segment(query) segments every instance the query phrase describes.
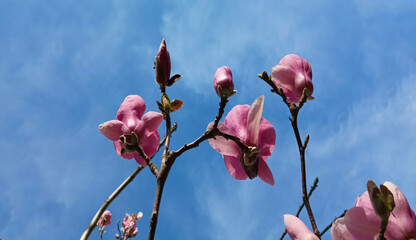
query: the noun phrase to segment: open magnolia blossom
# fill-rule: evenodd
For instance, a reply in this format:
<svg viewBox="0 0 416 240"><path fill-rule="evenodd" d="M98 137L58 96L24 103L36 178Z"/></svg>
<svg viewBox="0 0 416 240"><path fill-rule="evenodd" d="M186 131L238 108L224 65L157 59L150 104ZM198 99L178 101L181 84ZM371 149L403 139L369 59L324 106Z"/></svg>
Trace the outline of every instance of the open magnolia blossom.
<svg viewBox="0 0 416 240"><path fill-rule="evenodd" d="M308 61L295 54L289 54L282 59L279 64L272 68L272 79L277 88L281 88L285 94L288 98L290 102L295 103L299 103L301 99L303 91L306 87L306 93L309 100L314 98L312 96L313 91L312 76L312 72L311 67Z"/></svg>
<svg viewBox="0 0 416 240"><path fill-rule="evenodd" d="M218 136L214 139L208 139L209 143L215 150L223 155L226 168L233 177L239 180L244 180L248 177L251 179L258 176L265 182L274 186L274 178L266 162L268 157L272 154L275 144L276 135L273 125L268 121L262 117L264 101L264 96L261 96L255 100L251 106L247 105L237 105L229 112L225 119L224 123L219 122L218 128L221 132L238 137L244 145L249 147L249 152L243 152L235 142ZM214 121L208 125L208 130L213 127Z"/></svg>
<svg viewBox="0 0 416 240"><path fill-rule="evenodd" d="M141 97L137 95L130 95L125 98L118 111L116 120L107 121L99 126L100 132L109 139L113 141L117 154L126 159L131 159L134 157L137 162L142 166L146 166L146 161L141 157L137 151L139 145L146 155L150 157L156 153L159 145L160 139L158 128L163 119L163 114L152 111L148 112L143 116L146 107L145 103Z"/></svg>
<svg viewBox="0 0 416 240"><path fill-rule="evenodd" d="M367 240L374 240L380 230L381 218L374 212L368 192L367 190L363 195L358 197L353 208L349 209L343 218L339 218L332 224L331 234L333 240L348 240L352 239ZM385 238L389 240L407 240L416 239L416 217L414 212L410 207L406 198L402 192L397 186L390 182L385 182L384 185L390 190L394 197L395 207L391 213L388 222L387 229L385 233Z"/></svg>
<svg viewBox="0 0 416 240"><path fill-rule="evenodd" d="M123 237L124 240L131 238L136 236L138 232L138 228L136 228L136 224L139 219L143 216L142 212L137 213L139 214L133 214L131 215L126 213L126 215L122 222L123 226L121 229L124 232Z"/></svg>
<svg viewBox="0 0 416 240"><path fill-rule="evenodd" d="M284 221L286 229L288 233L292 240L319 240L319 239L315 234L311 232L308 228L300 219L295 216L287 214L285 214L284 217Z"/></svg>

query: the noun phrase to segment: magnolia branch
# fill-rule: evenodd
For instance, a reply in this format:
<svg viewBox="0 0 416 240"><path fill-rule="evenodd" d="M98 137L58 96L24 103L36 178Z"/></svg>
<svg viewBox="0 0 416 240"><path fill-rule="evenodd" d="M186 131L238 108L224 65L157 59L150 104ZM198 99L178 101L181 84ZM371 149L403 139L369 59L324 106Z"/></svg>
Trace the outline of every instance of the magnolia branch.
<svg viewBox="0 0 416 240"><path fill-rule="evenodd" d="M299 111L307 100L306 88L304 89L299 105L290 102L287 98L282 89L277 88L273 82L270 75L269 77L266 71L258 75L259 77L272 87L272 92L274 92L282 97L283 102L287 105L289 109L291 114L290 121L295 134L300 156L301 167L302 189L302 198L308 213L309 218L315 235L319 237L320 235L309 201L307 192L306 173L305 152L309 139L309 134L305 139L303 145L299 132L297 122L297 118Z"/></svg>
<svg viewBox="0 0 416 240"><path fill-rule="evenodd" d="M170 127L170 114L165 112L166 124L166 129L171 129L166 132L166 138L160 171L157 177L157 186L155 200L152 214L150 222L150 226L148 240L154 240L155 234L157 224L160 205L163 192L164 185L166 181L171 168L177 158L185 152L191 149L198 147L200 143L208 139L213 138L217 136L221 136L229 140L233 141L243 150L248 151L248 147L241 143L240 139L234 136L230 135L220 132L218 128L218 124L224 113L224 109L228 101L227 98L222 97L219 106L219 110L212 128L208 130L199 137L194 141L192 143L186 144L179 149L175 151L169 151L169 144L172 131L173 127Z"/></svg>
<svg viewBox="0 0 416 240"><path fill-rule="evenodd" d="M318 230L309 201L307 194L306 171L305 154L305 150L307 146L309 138L309 134L305 139L304 144L302 144L297 124L297 116L299 109L298 107L297 109L293 110L291 109L292 116L291 120L292 126L293 129L297 140L299 151L301 164L302 186L302 197L306 207L312 227L314 231L315 235L320 236L319 230Z"/></svg>
<svg viewBox="0 0 416 240"><path fill-rule="evenodd" d="M112 202L125 188L137 175L144 167L143 166L139 166L119 187L108 197L95 215L93 219L88 227L82 235L80 239L80 240L84 240L88 239L89 236L96 226L99 219L104 212Z"/></svg>
<svg viewBox="0 0 416 240"><path fill-rule="evenodd" d="M166 138L164 147L163 152L161 164L160 171L157 177L157 184L155 198L154 202L153 209L150 221L150 226L149 231L148 240L153 240L155 236L156 226L157 226L159 210L162 196L164 187L166 181L171 168L173 162L168 161L169 155L168 156L171 136L171 127L172 129L171 122L170 114L167 110L164 113L166 124ZM162 94L166 94L164 90L162 88Z"/></svg>

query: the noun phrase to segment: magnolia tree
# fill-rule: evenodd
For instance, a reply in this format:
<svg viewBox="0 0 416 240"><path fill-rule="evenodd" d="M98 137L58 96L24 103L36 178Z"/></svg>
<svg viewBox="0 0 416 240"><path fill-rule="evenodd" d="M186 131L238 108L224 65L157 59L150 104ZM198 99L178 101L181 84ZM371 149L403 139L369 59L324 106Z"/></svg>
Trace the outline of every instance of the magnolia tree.
<svg viewBox="0 0 416 240"><path fill-rule="evenodd" d="M117 120L110 120L100 125L99 129L102 134L114 143L116 153L121 157L127 159L135 159L139 166L107 199L98 211L80 238L86 240L97 226L102 240L106 225L110 225L112 215L107 208L119 194L146 166L156 178L156 192L150 224L148 239L153 240L155 236L163 190L170 171L177 158L187 151L198 147L200 143L207 140L213 149L223 156L226 168L232 177L239 180L252 179L258 177L264 182L273 186L275 182L271 171L267 164L268 157L273 153L276 136L273 124L262 117L264 101L264 96L260 96L250 105L235 105L222 122L221 121L228 98L235 94L231 68L224 66L217 69L213 80L214 89L220 100L218 114L200 137L176 150L170 150L171 135L177 128L176 123L172 124L170 113L182 107L181 100L170 100L166 90L182 77L178 74L171 76L171 63L165 40L162 40L155 61L155 78L161 89L161 100L157 102L160 112L149 111L145 114L146 104L139 95L128 95L121 104L116 116ZM302 204L296 215L284 214L284 221L286 228L280 239L288 233L291 239L304 240L318 239L330 229L332 239L339 240L355 239L364 240L384 239L393 240L401 240L416 239L416 215L410 207L405 196L397 186L390 182L386 182L379 187L369 179L367 183L367 191L358 197L353 207L332 222L322 232L318 229L309 199L318 184L317 178L308 193L306 178L305 152L309 139L309 134L304 139L300 136L297 122L299 112L306 102L313 99L312 69L309 62L293 53L284 57L271 71L271 76L265 71L258 76L271 87L271 91L279 96L287 106L291 115L289 119L294 132L299 151L301 171ZM127 213L115 238L124 240L136 237L138 230L135 223L143 216L139 213ZM312 229L308 228L298 217L304 206L308 214ZM159 150L163 151L160 167L152 162L152 158ZM161 140L158 128L164 120L166 127L166 132Z"/></svg>

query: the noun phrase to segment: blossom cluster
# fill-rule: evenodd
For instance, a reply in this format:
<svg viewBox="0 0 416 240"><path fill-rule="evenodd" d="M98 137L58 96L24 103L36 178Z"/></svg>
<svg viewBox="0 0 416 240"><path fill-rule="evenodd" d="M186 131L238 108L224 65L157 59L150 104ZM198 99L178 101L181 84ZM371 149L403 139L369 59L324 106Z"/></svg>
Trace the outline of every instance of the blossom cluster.
<svg viewBox="0 0 416 240"><path fill-rule="evenodd" d="M275 148L276 134L274 126L267 120L263 116L265 97L261 96L255 99L251 105L236 105L228 113L223 122L219 122L229 97L236 93L232 70L227 66L223 66L217 69L213 79L213 84L215 92L221 99L219 115L216 120L208 124L205 134L210 146L222 156L226 169L233 178L240 180L252 179L258 177L264 182L273 186L275 182L272 172L267 163ZM102 134L113 142L117 155L128 160L134 158L139 165L146 167L161 145L158 128L162 121L168 117L170 112L179 108L169 98L164 90L180 78L178 74L171 78L171 64L169 51L163 38L155 62L155 78L160 87L162 94L161 102L159 106L161 113L151 111L144 114L146 107L144 100L138 95L128 95L121 104L116 116L117 120L108 121L100 125L99 129ZM416 217L406 198L399 188L391 182L386 182L378 188L372 181L366 192L358 197L353 207L346 212L345 216L334 221L331 230L332 240L348 240L352 239L365 240L383 239L394 240L405 240L416 239ZM307 100L313 100L312 68L308 61L295 54L288 54L278 64L271 69L271 78L265 73L260 77L273 87L273 91L282 96L284 102L288 105L292 115L292 125L296 123L297 112ZM313 233L298 217L288 214L284 214L284 223L289 236L296 240L317 240L321 237L315 225ZM136 236L138 232L135 222L143 216L141 212L137 214L127 214L122 222L123 235L116 238L125 240ZM104 227L111 224L111 214L107 209L96 224L100 227L100 234L104 233ZM303 145L298 141L301 157L309 138L308 136ZM158 187L160 178L155 171L154 173L158 179ZM176 103L180 102L179 109L183 102L177 99ZM314 221L310 215L312 226ZM305 187L302 194L306 194ZM293 130L298 131L296 126Z"/></svg>

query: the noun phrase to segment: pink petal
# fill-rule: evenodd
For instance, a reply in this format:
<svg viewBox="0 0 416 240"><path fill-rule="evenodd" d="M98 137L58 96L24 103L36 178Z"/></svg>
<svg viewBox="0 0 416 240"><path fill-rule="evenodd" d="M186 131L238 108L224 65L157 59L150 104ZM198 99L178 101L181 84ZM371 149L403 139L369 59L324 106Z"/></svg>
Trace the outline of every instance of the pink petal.
<svg viewBox="0 0 416 240"><path fill-rule="evenodd" d="M392 193L394 197L395 203L395 207L392 213L392 215L389 219L389 225L390 221L395 222L401 230L404 235L409 237L411 236L416 237L416 223L414 220L414 214L405 196L401 190L397 186L390 182L385 182L384 184Z"/></svg>
<svg viewBox="0 0 416 240"><path fill-rule="evenodd" d="M250 109L250 105L237 105L229 112L224 121L224 123L228 129L232 132L238 137L245 143L245 141L247 138L247 121L248 113Z"/></svg>
<svg viewBox="0 0 416 240"><path fill-rule="evenodd" d="M260 122L262 117L264 102L264 96L262 95L255 100L250 107L247 118L247 137L245 143L251 146L258 146L258 139L260 126Z"/></svg>
<svg viewBox="0 0 416 240"><path fill-rule="evenodd" d="M355 237L352 239L374 240L374 236L378 235L380 225L382 220L377 216L372 208L370 209L358 207L354 207L349 209L346 214L344 218L344 223L346 226L349 233Z"/></svg>
<svg viewBox="0 0 416 240"><path fill-rule="evenodd" d="M358 196L354 205L354 206L359 207L367 208L369 209L373 209L370 198L369 197L368 191L366 191L360 196Z"/></svg>
<svg viewBox="0 0 416 240"><path fill-rule="evenodd" d="M119 140L120 136L124 134L129 134L130 132L126 125L122 122L118 120L112 120L104 123L99 126L99 131L110 140L115 141Z"/></svg>
<svg viewBox="0 0 416 240"><path fill-rule="evenodd" d="M134 130L138 135L140 137L146 136L145 137L149 136L152 132L157 131L157 129L161 123L163 119L163 114L151 111L149 111L144 115L139 124L138 123Z"/></svg>
<svg viewBox="0 0 416 240"><path fill-rule="evenodd" d="M287 214L285 214L284 217L284 222L288 233L292 240L319 240L319 238L310 231L307 227L300 219L295 216Z"/></svg>
<svg viewBox="0 0 416 240"><path fill-rule="evenodd" d="M273 126L270 122L263 118L262 117L260 124L259 134L258 141L258 145L261 149L261 153L259 153L263 156L270 156L274 150L275 144L276 135L275 130Z"/></svg>
<svg viewBox="0 0 416 240"><path fill-rule="evenodd" d="M122 155L121 154L121 149L124 148L124 144L119 140L118 141L114 141L114 146L117 154L123 158L126 159L131 159L133 158L133 154L131 153L126 153Z"/></svg>
<svg viewBox="0 0 416 240"><path fill-rule="evenodd" d="M279 64L272 68L272 73L273 81L278 88L285 88L290 90L293 91L295 87L295 83L294 79L297 78L298 74L293 68L287 65L286 65Z"/></svg>
<svg viewBox="0 0 416 240"><path fill-rule="evenodd" d="M308 61L295 54L290 54L288 55L287 55L281 60L279 64L290 66L294 71L302 73L307 79L312 79L312 72L311 67Z"/></svg>
<svg viewBox="0 0 416 240"><path fill-rule="evenodd" d="M241 151L237 144L233 141L231 140L227 140L223 137L217 136L217 137L209 139L208 140L208 141L212 148L218 152L223 155L235 157L241 156ZM219 130L224 133L235 136L235 134L229 129L223 123L219 122L218 127ZM215 122L212 122L208 125L207 130L211 129L214 123Z"/></svg>
<svg viewBox="0 0 416 240"><path fill-rule="evenodd" d="M145 167L146 165L147 167L147 164L145 160L138 154L140 153L134 152L133 155L135 159L138 164Z"/></svg>
<svg viewBox="0 0 416 240"><path fill-rule="evenodd" d="M157 130L153 132L147 137L145 138L139 138L139 144L143 150L149 158L153 156L156 153L160 143L160 136L158 131Z"/></svg>
<svg viewBox="0 0 416 240"><path fill-rule="evenodd" d="M240 180L244 180L248 177L240 163L240 157L238 157L224 156L224 161L227 169L231 175L232 176L237 179Z"/></svg>
<svg viewBox="0 0 416 240"><path fill-rule="evenodd" d="M302 92L305 87L309 90L311 94L313 93L312 72L310 64L304 59L294 54L291 54L286 56L281 60L279 64L272 68L272 73L273 81L278 88L282 88L285 94L291 102L298 103L300 100Z"/></svg>
<svg viewBox="0 0 416 240"><path fill-rule="evenodd" d="M274 186L274 179L272 173L264 159L261 156L259 159L258 172L258 176L265 182L273 186ZM266 158L267 160L267 157Z"/></svg>
<svg viewBox="0 0 416 240"><path fill-rule="evenodd" d="M332 225L331 230L331 234L332 240L350 240L354 239L354 238L348 230L345 224L345 219L343 218L338 218Z"/></svg>
<svg viewBox="0 0 416 240"><path fill-rule="evenodd" d="M125 123L130 130L133 131L135 127L136 127L144 112L146 107L145 103L141 97L137 95L130 95L125 98L118 111L117 115L117 119Z"/></svg>

